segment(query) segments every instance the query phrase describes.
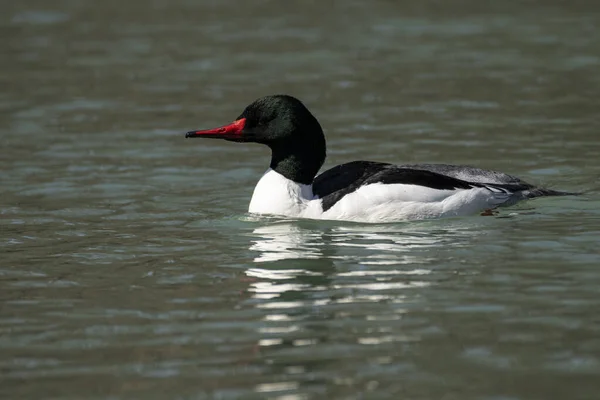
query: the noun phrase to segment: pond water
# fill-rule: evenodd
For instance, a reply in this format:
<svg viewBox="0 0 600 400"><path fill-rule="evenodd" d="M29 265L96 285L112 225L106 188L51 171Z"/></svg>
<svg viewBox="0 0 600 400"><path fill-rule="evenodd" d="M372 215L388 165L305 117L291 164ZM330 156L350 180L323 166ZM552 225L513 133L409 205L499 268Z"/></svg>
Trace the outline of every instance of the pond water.
<svg viewBox="0 0 600 400"><path fill-rule="evenodd" d="M586 2L481 2L473 0L340 2L128 1L61 0L52 2L30 1L1 4L0 106L0 396L7 398L332 399L596 399L600 388L600 140L600 15ZM400 163L431 162L465 164L500 170L555 189L585 192L584 196L540 199L501 210L497 215L379 225L253 217L245 213L254 185L269 164L269 150L258 145L183 139L186 131L230 123L256 97L283 92L301 98L319 119L329 140L327 167L358 159Z"/></svg>

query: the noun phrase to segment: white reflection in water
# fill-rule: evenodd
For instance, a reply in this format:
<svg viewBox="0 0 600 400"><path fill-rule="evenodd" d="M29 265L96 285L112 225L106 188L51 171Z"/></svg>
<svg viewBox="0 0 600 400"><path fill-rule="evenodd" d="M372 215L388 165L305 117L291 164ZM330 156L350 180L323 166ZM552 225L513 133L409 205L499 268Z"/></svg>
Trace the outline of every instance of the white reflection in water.
<svg viewBox="0 0 600 400"><path fill-rule="evenodd" d="M362 265L389 265L426 263L434 259L421 250L438 247L451 242L453 245L470 234L468 230L452 229L447 230L433 229L429 226L421 224L375 225L336 226L307 228L294 222L269 224L255 229L252 234L253 238L250 250L257 253L254 262L259 263L294 259L299 260L332 259L357 261ZM287 273L295 273L288 270Z"/></svg>
<svg viewBox="0 0 600 400"><path fill-rule="evenodd" d="M327 225L285 221L261 226L253 231L250 250L256 253L254 266L244 271L251 281L248 289L255 307L265 313L261 319L262 326L256 330L260 337L257 346L272 351L282 348L318 345L324 332L310 329L306 324L315 319L317 325L325 318L329 320L358 318L366 323L364 332L356 338L356 344L368 346L390 342L419 340L419 338L398 333L394 327L413 307L406 306L423 298L423 290L435 284L434 271L427 266L437 264L437 260L445 259L444 249L460 247L470 239L475 230L455 224L448 229L441 229L440 225L406 224L372 226L356 225ZM387 304L387 306L373 308L372 304ZM269 391L261 386L258 391ZM348 308L347 304L357 305Z"/></svg>
<svg viewBox="0 0 600 400"><path fill-rule="evenodd" d="M299 383L295 382L280 382L276 383L260 384L255 387L255 391L260 393L269 392L274 392L294 389L298 389Z"/></svg>
<svg viewBox="0 0 600 400"><path fill-rule="evenodd" d="M246 275L254 280L248 289L252 294L252 298L259 301L256 307L281 309L337 303L390 300L399 303L404 296L400 291L410 288L428 287L431 283L417 278L432 273L429 269L422 267L414 268L414 264L424 265L432 259L424 249L446 243L449 235L444 231L432 233L430 229L416 228L406 225L384 226L306 226L299 223L286 221L264 225L254 230L250 250L258 253L254 260L257 266L246 270ZM334 299L315 298L309 294L328 290L342 292L344 296L338 296ZM288 297L284 302L281 297L287 293L296 293L292 302ZM337 262L345 267L349 266L350 270L336 266Z"/></svg>
<svg viewBox="0 0 600 400"><path fill-rule="evenodd" d="M261 278L276 280L280 280L291 279L297 276L302 275L322 275L315 272L299 269L276 270L255 268L251 268L246 271L246 275Z"/></svg>
<svg viewBox="0 0 600 400"><path fill-rule="evenodd" d="M261 262L274 261L286 259L316 259L321 257L321 253L315 243L315 239L319 239L320 235L290 223L268 225L256 229L252 232L259 237L249 249L257 252L261 254L254 259L255 262Z"/></svg>

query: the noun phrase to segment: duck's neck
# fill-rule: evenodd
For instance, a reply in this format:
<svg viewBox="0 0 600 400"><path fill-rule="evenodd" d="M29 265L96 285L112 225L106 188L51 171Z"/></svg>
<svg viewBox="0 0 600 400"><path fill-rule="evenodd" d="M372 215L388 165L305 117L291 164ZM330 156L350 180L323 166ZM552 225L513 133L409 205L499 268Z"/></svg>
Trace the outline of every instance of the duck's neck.
<svg viewBox="0 0 600 400"><path fill-rule="evenodd" d="M324 135L315 119L313 126L309 129L299 132L295 132L285 140L268 142L272 152L270 167L257 184L249 208L249 212L256 213L284 215L294 217L300 217L306 215L315 204L310 201L314 199L312 188L313 180L324 162L326 155L326 145Z"/></svg>
<svg viewBox="0 0 600 400"><path fill-rule="evenodd" d="M312 190L312 184L304 184L296 182L287 178L277 171L269 168L261 178L255 187L248 211L251 213L264 214L283 215L293 217L301 217L304 213L310 202L314 198Z"/></svg>
<svg viewBox="0 0 600 400"><path fill-rule="evenodd" d="M326 153L326 149L325 140L321 130L317 134L311 135L310 141L306 136L300 136L301 140L296 140L292 143L276 144L271 144L270 146L272 153L270 168L290 180L296 183L306 185L310 185L325 161Z"/></svg>

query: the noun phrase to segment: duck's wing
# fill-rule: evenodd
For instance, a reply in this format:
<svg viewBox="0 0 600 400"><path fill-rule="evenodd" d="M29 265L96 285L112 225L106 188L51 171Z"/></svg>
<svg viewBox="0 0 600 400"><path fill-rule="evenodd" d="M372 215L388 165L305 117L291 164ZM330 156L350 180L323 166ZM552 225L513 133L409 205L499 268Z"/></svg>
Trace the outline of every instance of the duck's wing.
<svg viewBox="0 0 600 400"><path fill-rule="evenodd" d="M423 192L432 193L439 191L469 190L475 188L487 188L501 203L509 199L513 194L527 189L531 186L520 181L508 183L486 183L468 181L427 169L418 169L413 166L399 166L391 164L363 161L355 161L331 168L315 178L313 185L313 194L324 201L322 205L325 212L345 196L364 186L377 183L386 184L394 184L415 185L423 188Z"/></svg>
<svg viewBox="0 0 600 400"><path fill-rule="evenodd" d="M406 168L424 170L470 182L493 184L519 184L528 186L532 186L519 178L511 175L496 171L482 169L470 166L462 165L432 164L406 164L397 166L401 168Z"/></svg>

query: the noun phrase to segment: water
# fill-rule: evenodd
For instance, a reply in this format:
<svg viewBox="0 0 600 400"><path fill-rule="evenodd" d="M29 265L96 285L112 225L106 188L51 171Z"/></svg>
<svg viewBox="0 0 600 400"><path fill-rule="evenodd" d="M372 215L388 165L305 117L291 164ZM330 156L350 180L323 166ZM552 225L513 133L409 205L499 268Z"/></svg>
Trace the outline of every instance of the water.
<svg viewBox="0 0 600 400"><path fill-rule="evenodd" d="M501 2L491 5L476 1L303 3L203 1L104 2L64 0L50 3L34 0L1 4L0 145L0 396L5 398L376 399L595 399L600 388L600 198L599 194L600 16L586 2ZM184 131L229 123L253 99L271 93L290 93L304 100L325 127L329 145L327 167L357 159L402 163L421 162L463 163L501 170L556 189L586 191L585 196L536 200L503 210L497 216L373 225L251 217L245 214L254 184L267 166L269 152L257 145L183 139Z"/></svg>

